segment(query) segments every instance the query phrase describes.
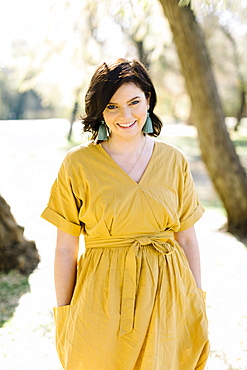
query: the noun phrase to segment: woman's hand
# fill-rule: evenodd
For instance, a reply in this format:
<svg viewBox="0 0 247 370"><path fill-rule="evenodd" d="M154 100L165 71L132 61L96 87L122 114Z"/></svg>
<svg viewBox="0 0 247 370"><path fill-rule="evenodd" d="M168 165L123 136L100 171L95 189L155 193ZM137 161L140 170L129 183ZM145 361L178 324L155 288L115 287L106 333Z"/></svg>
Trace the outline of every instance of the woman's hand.
<svg viewBox="0 0 247 370"><path fill-rule="evenodd" d="M62 231L58 229L57 232L57 241L55 255L54 273L56 294L57 302L57 306L62 306L70 304L74 289L76 280L77 264L78 253L79 245L79 237L71 235Z"/></svg>

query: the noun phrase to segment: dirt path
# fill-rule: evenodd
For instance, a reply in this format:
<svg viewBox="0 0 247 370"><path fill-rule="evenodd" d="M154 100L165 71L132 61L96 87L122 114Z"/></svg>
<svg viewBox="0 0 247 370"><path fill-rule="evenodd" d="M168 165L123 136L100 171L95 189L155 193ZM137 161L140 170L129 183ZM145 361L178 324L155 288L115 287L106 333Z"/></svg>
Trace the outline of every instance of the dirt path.
<svg viewBox="0 0 247 370"><path fill-rule="evenodd" d="M55 302L52 282L53 262L53 255L55 240L55 228L39 218L48 198L49 190L65 152L66 141L64 137L69 127L68 123L64 120L39 120L41 121L8 122L0 121L0 186L1 194L11 206L12 211L20 225L25 225L25 234L27 238L35 240L42 259L38 269L29 277L31 292L23 295L13 318L0 329L0 369L9 370L61 370L54 349L54 329L51 309ZM211 354L206 370L247 370L247 248L232 236L216 231L225 221L224 216L212 210L207 210L204 216L196 225L201 251L203 283L204 290L207 291L207 304L211 345ZM192 136L191 128L184 127L184 133ZM168 135L174 135L173 131L175 127L167 127ZM78 138L78 127L75 131L76 138Z"/></svg>

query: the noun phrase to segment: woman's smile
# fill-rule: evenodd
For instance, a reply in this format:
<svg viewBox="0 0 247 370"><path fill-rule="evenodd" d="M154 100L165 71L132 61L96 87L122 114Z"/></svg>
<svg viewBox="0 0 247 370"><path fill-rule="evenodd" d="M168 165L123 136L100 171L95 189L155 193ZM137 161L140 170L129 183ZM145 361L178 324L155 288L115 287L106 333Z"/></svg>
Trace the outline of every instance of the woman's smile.
<svg viewBox="0 0 247 370"><path fill-rule="evenodd" d="M134 136L141 133L147 117L147 112L149 103L149 99L145 95L145 94L139 87L132 83L126 83L119 87L119 88L112 97L110 101L103 112L103 116L107 126L109 127L112 137L116 135L126 138L127 131L129 133L128 135Z"/></svg>
<svg viewBox="0 0 247 370"><path fill-rule="evenodd" d="M134 122L126 123L118 123L118 127L119 126L122 128L127 129L125 128L129 128L133 126L134 126L135 122L136 124L136 119Z"/></svg>

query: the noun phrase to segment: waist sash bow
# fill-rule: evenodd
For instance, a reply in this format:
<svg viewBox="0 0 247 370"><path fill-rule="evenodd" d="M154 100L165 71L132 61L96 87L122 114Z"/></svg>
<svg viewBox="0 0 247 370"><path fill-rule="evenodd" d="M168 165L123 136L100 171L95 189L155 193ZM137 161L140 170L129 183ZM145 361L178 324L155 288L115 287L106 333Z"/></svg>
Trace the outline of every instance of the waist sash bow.
<svg viewBox="0 0 247 370"><path fill-rule="evenodd" d="M134 325L134 320L136 293L136 256L140 248L144 246L151 246L158 252L164 256L164 257L170 255L174 252L175 246L174 240L172 232L164 232L157 235L135 236L130 235L122 237L113 237L97 238L85 237L85 243L86 249L91 248L102 248L109 247L107 248L125 247L129 249L126 256L124 276L122 292L121 314L120 323L120 336L130 333L133 329Z"/></svg>

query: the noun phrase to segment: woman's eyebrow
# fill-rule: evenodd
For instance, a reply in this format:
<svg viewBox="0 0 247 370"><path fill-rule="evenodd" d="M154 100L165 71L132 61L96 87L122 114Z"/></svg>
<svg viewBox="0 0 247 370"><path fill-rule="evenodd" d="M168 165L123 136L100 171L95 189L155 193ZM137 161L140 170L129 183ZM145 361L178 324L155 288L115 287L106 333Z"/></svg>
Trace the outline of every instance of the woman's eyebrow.
<svg viewBox="0 0 247 370"><path fill-rule="evenodd" d="M138 96L136 96L127 101L127 103L128 103L136 99L140 99L142 97ZM111 101L108 103L108 105L111 104L115 105L118 104Z"/></svg>
<svg viewBox="0 0 247 370"><path fill-rule="evenodd" d="M142 97L138 96L135 96L135 97L129 100L128 103L136 99L140 99Z"/></svg>

